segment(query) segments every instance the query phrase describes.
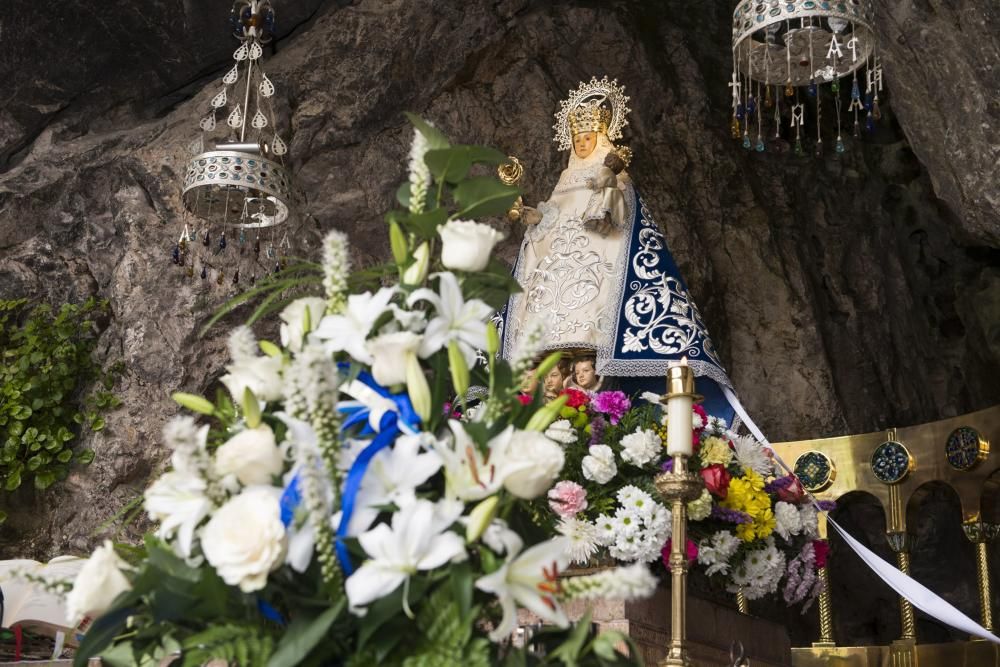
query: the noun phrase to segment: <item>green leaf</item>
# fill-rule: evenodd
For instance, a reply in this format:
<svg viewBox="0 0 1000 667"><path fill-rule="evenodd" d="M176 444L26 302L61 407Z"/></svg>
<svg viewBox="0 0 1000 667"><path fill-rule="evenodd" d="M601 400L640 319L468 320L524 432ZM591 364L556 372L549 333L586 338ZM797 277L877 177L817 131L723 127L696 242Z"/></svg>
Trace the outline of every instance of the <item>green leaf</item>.
<svg viewBox="0 0 1000 667"><path fill-rule="evenodd" d="M431 125L418 115L408 112L403 112L406 117L423 136L431 149L439 149L449 147L450 143L447 137L439 130Z"/></svg>
<svg viewBox="0 0 1000 667"><path fill-rule="evenodd" d="M578 664L581 652L591 630L591 612L589 609L580 620L576 622L572 629L568 638L550 654L552 658L559 657L567 667L571 667Z"/></svg>
<svg viewBox="0 0 1000 667"><path fill-rule="evenodd" d="M200 570L189 566L161 542L155 538L147 535L146 544L148 561L151 566L172 577L192 583L198 582L201 576Z"/></svg>
<svg viewBox="0 0 1000 667"><path fill-rule="evenodd" d="M292 621L278 645L276 650L268 662L268 667L294 667L304 661L309 654L324 638L342 611L346 601L342 598L317 617L309 619L303 618Z"/></svg>
<svg viewBox="0 0 1000 667"><path fill-rule="evenodd" d="M21 483L21 477L20 473L15 471L8 474L3 488L7 491L11 491L15 490L20 487Z"/></svg>
<svg viewBox="0 0 1000 667"><path fill-rule="evenodd" d="M472 165L478 163L499 164L507 160L507 156L494 149L480 146L462 145L457 145L452 147L428 151L425 156L425 162L437 181L446 181L450 183L459 183L466 178Z"/></svg>
<svg viewBox="0 0 1000 667"><path fill-rule="evenodd" d="M402 207L409 209L411 196L411 185L407 180L398 187L396 194L396 198Z"/></svg>
<svg viewBox="0 0 1000 667"><path fill-rule="evenodd" d="M0 525L1 525L6 521L8 514L2 510L0 510Z"/></svg>
<svg viewBox="0 0 1000 667"><path fill-rule="evenodd" d="M76 652L73 663L73 667L87 667L90 658L95 657L101 653L113 642L114 638L123 633L125 629L127 618L133 614L134 610L127 608L123 608L110 611L98 617L87 631Z"/></svg>
<svg viewBox="0 0 1000 667"><path fill-rule="evenodd" d="M505 185L495 178L483 176L471 178L462 182L455 188L454 195L455 199L461 207L459 211L451 216L452 219L472 219L505 214L520 194L519 188Z"/></svg>
<svg viewBox="0 0 1000 667"><path fill-rule="evenodd" d="M56 481L57 477L56 472L47 471L45 472L36 473L34 478L35 486L38 490L46 490L50 485Z"/></svg>
<svg viewBox="0 0 1000 667"><path fill-rule="evenodd" d="M79 464L84 465L88 465L94 460L95 454L93 450L87 449L83 450L76 455L76 460Z"/></svg>
<svg viewBox="0 0 1000 667"><path fill-rule="evenodd" d="M103 417L97 417L91 421L91 430L96 432L101 430L106 426L105 421Z"/></svg>
<svg viewBox="0 0 1000 667"><path fill-rule="evenodd" d="M448 215L447 211L442 208L437 208L420 214L412 214L405 218L400 220L400 223L407 228L407 230L423 239L432 239L437 237L437 230L440 225L447 221Z"/></svg>

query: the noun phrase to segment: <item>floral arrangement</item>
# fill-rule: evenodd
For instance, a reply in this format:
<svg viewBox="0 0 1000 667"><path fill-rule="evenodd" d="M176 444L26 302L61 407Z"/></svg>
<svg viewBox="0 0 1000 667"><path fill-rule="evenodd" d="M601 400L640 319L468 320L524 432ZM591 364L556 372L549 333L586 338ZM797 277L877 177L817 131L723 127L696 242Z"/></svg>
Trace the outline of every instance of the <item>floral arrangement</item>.
<svg viewBox="0 0 1000 667"><path fill-rule="evenodd" d="M666 450L667 421L656 394L645 392L635 406L622 392L608 391L592 394L569 389L558 419L544 433L566 447L566 462L560 479L546 495L547 506L536 501L536 519L549 530L567 539L569 560L580 565L596 562L645 563L661 560L669 568L671 511L657 500L654 476L673 467ZM783 598L790 604L803 603L806 610L823 586L815 571L826 563L827 543L818 540L817 511L794 476L780 476L768 450L750 436L732 434L724 420L710 416L697 403L693 409L693 455L688 460L689 471L699 474L704 482L700 497L688 503L688 558L732 592L741 591L751 601L777 592L783 581Z"/></svg>
<svg viewBox="0 0 1000 667"><path fill-rule="evenodd" d="M509 363L497 359L498 335L488 319L514 286L503 265L489 257L501 234L472 219L505 212L519 193L489 177L469 176L473 163L498 164L506 158L494 149L453 145L439 131L417 117L408 181L399 191L400 209L387 216L398 283L352 294L347 238L336 231L326 238L321 277L325 295L297 299L281 310L280 345L257 339L248 327L236 328L229 340L231 361L222 380L229 393L213 401L186 393L173 397L195 415L175 417L163 430L172 466L145 491L145 510L159 525L141 548L105 544L86 563L67 601L72 617L95 617L76 657L78 665L99 654L108 665L147 665L179 653L183 665L200 665L215 657L242 665L542 665L637 665L615 648L630 642L618 633L593 634L587 619L571 625L562 605L570 599L650 596L657 581L644 564L574 579L561 576L569 563L567 538L549 536L532 524L529 502L545 495L559 477L568 456L562 444L544 434L570 399L543 405L539 394L522 400L517 382L534 363L531 344ZM535 637L536 652L510 643L518 608L525 608L553 627ZM473 382L487 388L478 406L471 406L466 392ZM559 360L555 354L533 372L540 378Z"/></svg>

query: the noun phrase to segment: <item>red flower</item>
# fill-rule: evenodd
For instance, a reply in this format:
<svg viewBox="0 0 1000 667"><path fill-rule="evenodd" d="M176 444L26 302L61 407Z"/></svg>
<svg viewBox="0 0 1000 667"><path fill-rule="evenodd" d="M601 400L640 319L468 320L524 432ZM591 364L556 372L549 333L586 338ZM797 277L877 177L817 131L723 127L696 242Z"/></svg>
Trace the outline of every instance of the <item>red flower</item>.
<svg viewBox="0 0 1000 667"><path fill-rule="evenodd" d="M588 405L590 402L590 396L586 392L573 388L566 388L559 394L568 396L566 406L572 408L579 408Z"/></svg>
<svg viewBox="0 0 1000 667"><path fill-rule="evenodd" d="M818 569L826 566L830 548L828 543L824 540L817 540L812 542L815 556L815 564Z"/></svg>
<svg viewBox="0 0 1000 667"><path fill-rule="evenodd" d="M703 407L699 404L693 404L693 410L696 414L700 416L702 426L694 430L700 431L704 429L707 425L707 413Z"/></svg>
<svg viewBox="0 0 1000 667"><path fill-rule="evenodd" d="M517 396L517 400L524 406L530 405L533 401L533 397L527 394L519 393Z"/></svg>
<svg viewBox="0 0 1000 667"><path fill-rule="evenodd" d="M800 503L804 496L805 492L801 483L798 479L793 477L787 485L777 488L776 492L779 500L792 504L796 504Z"/></svg>
<svg viewBox="0 0 1000 667"><path fill-rule="evenodd" d="M731 476L722 464L713 464L699 471L702 477L706 487L711 493L721 499L725 499L728 493Z"/></svg>
<svg viewBox="0 0 1000 667"><path fill-rule="evenodd" d="M686 540L686 556L689 564L694 562L698 556L698 545L689 538ZM661 551L661 555L662 561L667 570L671 570L670 560L672 545L672 540L668 539Z"/></svg>

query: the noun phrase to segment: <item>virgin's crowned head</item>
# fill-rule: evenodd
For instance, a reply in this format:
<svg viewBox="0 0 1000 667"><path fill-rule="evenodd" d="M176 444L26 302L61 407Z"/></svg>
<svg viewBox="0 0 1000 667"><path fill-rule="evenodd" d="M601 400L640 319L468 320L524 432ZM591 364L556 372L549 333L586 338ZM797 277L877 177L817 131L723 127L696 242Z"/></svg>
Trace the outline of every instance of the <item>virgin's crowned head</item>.
<svg viewBox="0 0 1000 667"><path fill-rule="evenodd" d="M602 133L606 135L611 117L611 112L607 109L602 107L599 100L593 100L571 110L568 115L568 122L572 138L573 149L578 158L586 158L592 154L598 143L598 134Z"/></svg>

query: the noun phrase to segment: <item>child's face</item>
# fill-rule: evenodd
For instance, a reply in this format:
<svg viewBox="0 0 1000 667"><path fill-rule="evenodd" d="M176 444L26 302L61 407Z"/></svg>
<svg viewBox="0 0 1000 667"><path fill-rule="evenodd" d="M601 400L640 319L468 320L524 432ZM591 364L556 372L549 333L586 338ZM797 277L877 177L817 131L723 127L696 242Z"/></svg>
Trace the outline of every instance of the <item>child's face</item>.
<svg viewBox="0 0 1000 667"><path fill-rule="evenodd" d="M581 159L587 158L593 152L596 147L597 139L597 132L583 132L574 135L573 140L574 153Z"/></svg>
<svg viewBox="0 0 1000 667"><path fill-rule="evenodd" d="M554 396L564 389L564 379L562 373L558 367L555 367L548 373L544 379L544 388L545 394Z"/></svg>
<svg viewBox="0 0 1000 667"><path fill-rule="evenodd" d="M575 381L581 388L588 389L596 385L597 378L593 362L589 360L584 360L576 362L574 369Z"/></svg>

